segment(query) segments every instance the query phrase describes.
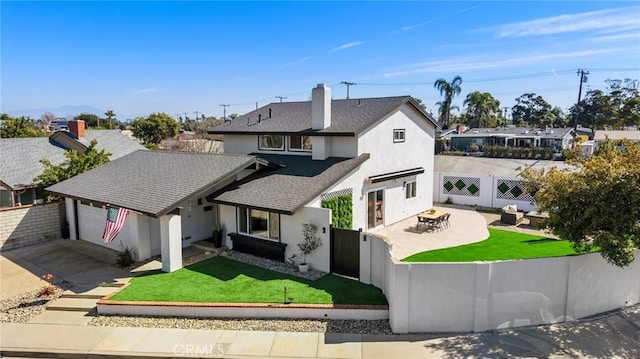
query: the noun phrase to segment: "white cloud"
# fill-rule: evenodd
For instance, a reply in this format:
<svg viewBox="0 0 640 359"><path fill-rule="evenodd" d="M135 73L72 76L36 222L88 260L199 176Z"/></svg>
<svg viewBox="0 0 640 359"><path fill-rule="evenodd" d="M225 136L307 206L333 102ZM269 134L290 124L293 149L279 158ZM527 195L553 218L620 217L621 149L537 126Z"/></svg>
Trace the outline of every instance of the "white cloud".
<svg viewBox="0 0 640 359"><path fill-rule="evenodd" d="M357 46L358 46L364 43L363 41L358 41L354 42L346 43L342 45L341 45L330 50L329 52L334 52L343 50Z"/></svg>
<svg viewBox="0 0 640 359"><path fill-rule="evenodd" d="M615 42L623 40L634 39L639 40L640 38L640 32L632 32L628 33L625 33L613 35L601 36L594 37L587 39L587 41L596 42Z"/></svg>
<svg viewBox="0 0 640 359"><path fill-rule="evenodd" d="M524 54L518 57L507 57L503 56L497 59L484 59L479 56L462 57L416 63L397 67L395 71L383 73L383 76L387 78L427 73L455 72L494 68L504 68L532 64L540 64L551 61L562 61L577 58L581 58L605 54L627 52L637 52L639 47L626 47L622 48L609 48L593 50L577 51L561 53L536 53Z"/></svg>
<svg viewBox="0 0 640 359"><path fill-rule="evenodd" d="M526 21L516 22L498 26L479 29L481 31L492 31L497 38L515 38L531 36L539 36L573 32L588 31L624 29L640 29L640 22L638 20L640 8L634 7L632 8L624 8L603 10L574 14L568 14Z"/></svg>
<svg viewBox="0 0 640 359"><path fill-rule="evenodd" d="M289 62L283 65L283 67L289 67L294 65L297 64L307 61L311 59L311 57L304 57L297 60Z"/></svg>
<svg viewBox="0 0 640 359"><path fill-rule="evenodd" d="M152 88L146 88L132 91L131 93L135 95L142 94L153 93L158 92L161 90L159 89L154 87Z"/></svg>

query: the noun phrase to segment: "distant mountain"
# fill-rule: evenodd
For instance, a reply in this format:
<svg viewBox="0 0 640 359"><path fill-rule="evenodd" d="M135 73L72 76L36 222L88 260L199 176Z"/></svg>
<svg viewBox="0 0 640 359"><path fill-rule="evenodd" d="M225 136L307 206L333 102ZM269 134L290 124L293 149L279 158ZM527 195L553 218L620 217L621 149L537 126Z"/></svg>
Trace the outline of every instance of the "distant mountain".
<svg viewBox="0 0 640 359"><path fill-rule="evenodd" d="M105 110L99 109L95 107L87 105L80 105L76 106L70 105L59 106L61 107L49 108L43 108L19 110L10 111L6 111L7 114L13 117L20 116L27 116L35 119L39 119L45 112L49 112L53 113L57 117L66 117L70 118L82 113L91 113L103 117Z"/></svg>

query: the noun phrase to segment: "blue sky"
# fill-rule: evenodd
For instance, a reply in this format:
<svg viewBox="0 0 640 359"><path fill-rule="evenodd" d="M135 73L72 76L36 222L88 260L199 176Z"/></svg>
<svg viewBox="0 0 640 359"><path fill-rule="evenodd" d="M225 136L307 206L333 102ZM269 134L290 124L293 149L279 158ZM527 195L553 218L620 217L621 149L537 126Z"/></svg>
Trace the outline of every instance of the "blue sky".
<svg viewBox="0 0 640 359"><path fill-rule="evenodd" d="M334 98L346 98L346 88L340 81L356 82L350 89L351 98L408 95L422 99L434 114L441 97L432 84L438 78L450 79L459 74L463 79L461 95L453 102L461 108L465 94L474 91L491 92L504 106L513 107L516 97L531 91L541 95L551 104L567 110L577 100L579 83L578 68L590 71L585 89L605 89L605 78L640 78L640 7L637 2L593 1L522 1L308 2L1 2L1 112L75 105L114 110L120 120L162 111L172 115L197 112L222 117L222 104L231 104L226 113L244 113L285 96L287 101L306 101L316 83L325 83L332 88ZM73 113L55 113L62 117Z"/></svg>

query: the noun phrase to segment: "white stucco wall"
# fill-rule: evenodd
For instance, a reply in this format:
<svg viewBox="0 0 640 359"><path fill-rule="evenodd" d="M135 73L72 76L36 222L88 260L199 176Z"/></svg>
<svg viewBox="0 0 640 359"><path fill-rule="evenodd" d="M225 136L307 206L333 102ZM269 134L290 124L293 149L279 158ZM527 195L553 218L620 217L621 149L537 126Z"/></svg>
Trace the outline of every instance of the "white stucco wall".
<svg viewBox="0 0 640 359"><path fill-rule="evenodd" d="M369 153L371 157L361 165L358 169L330 188L325 192L331 192L349 188L353 188L353 229L360 229L367 230L367 193L376 190L384 190L384 203L383 208L384 225L389 225L420 212L432 206L433 200L433 161L435 126L423 119L422 115L410 105L403 105L400 110L382 119L361 134L357 140L358 154ZM408 177L376 183L369 183L365 180L370 176L399 171L420 167L425 168L424 173ZM416 181L417 189L415 198L406 199L403 184L409 181ZM393 129L405 129L405 142L393 143ZM344 139L342 144L344 148L350 147L348 140Z"/></svg>
<svg viewBox="0 0 640 359"><path fill-rule="evenodd" d="M634 305L640 302L640 259L636 259L630 266L622 269L607 263L599 253L563 257L508 261L465 263L404 263L392 258L389 253L391 246L376 236L368 236L367 241L361 243L361 280L381 288L387 297L390 307L389 320L394 333L455 331L459 332L478 331L563 322L582 318L626 306ZM384 260L379 254L384 252Z"/></svg>
<svg viewBox="0 0 640 359"><path fill-rule="evenodd" d="M182 246L185 247L196 241L206 239L211 237L216 221L216 205L209 203L203 197L201 200L201 204L198 204L198 198L193 198L184 202L179 205L181 208ZM211 210L205 211L205 207L211 207Z"/></svg>
<svg viewBox="0 0 640 359"><path fill-rule="evenodd" d="M358 156L358 142L356 137L346 137L336 136L332 137L331 146L331 157L339 157L352 158Z"/></svg>
<svg viewBox="0 0 640 359"><path fill-rule="evenodd" d="M302 233L302 223L313 223L318 227L317 236L320 237L322 245L314 252L307 257L307 261L311 269L326 272L330 272L330 229L331 217L329 209L307 207L303 207L292 216L285 215L281 215L281 234L282 242L287 244L285 253L285 257L288 258L295 254L299 262L302 259L297 244L303 240Z"/></svg>

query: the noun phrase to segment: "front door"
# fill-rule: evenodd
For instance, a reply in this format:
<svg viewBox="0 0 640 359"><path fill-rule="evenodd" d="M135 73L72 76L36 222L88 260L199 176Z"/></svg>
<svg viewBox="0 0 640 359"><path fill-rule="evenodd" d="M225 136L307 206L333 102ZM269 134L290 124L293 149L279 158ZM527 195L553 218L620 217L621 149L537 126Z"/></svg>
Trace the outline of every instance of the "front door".
<svg viewBox="0 0 640 359"><path fill-rule="evenodd" d="M368 193L368 229L374 228L380 226L384 224L384 190L377 190Z"/></svg>

